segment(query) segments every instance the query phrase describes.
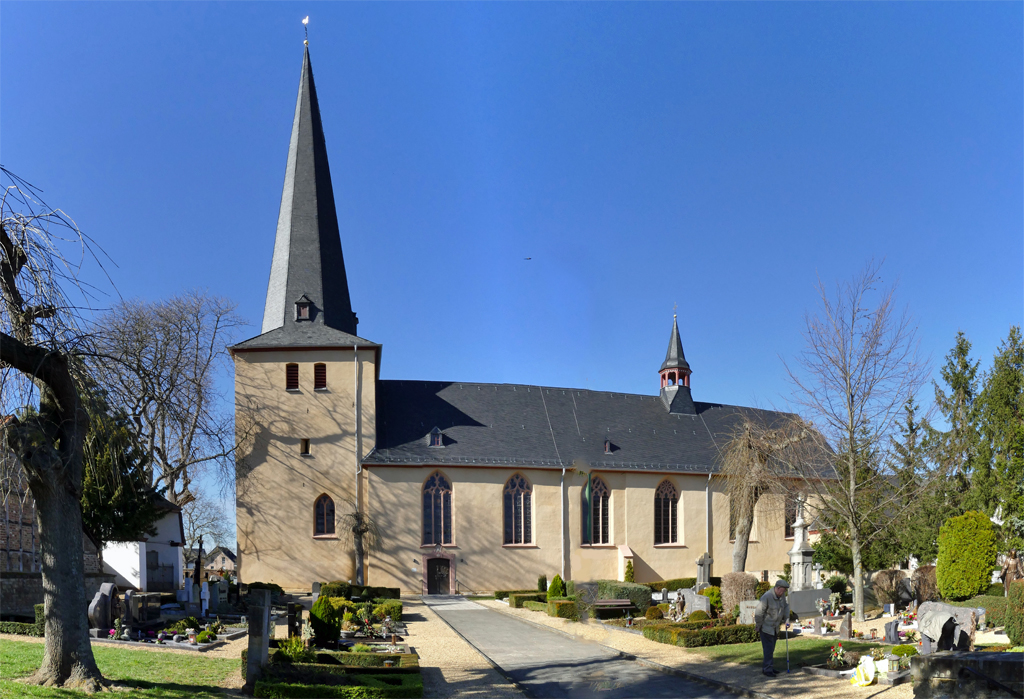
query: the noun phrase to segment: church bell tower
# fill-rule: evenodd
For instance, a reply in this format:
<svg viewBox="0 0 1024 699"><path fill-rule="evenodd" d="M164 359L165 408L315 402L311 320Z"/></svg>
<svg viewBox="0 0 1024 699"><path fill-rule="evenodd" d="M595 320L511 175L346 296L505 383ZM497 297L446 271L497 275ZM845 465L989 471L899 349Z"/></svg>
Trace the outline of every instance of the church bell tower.
<svg viewBox="0 0 1024 699"><path fill-rule="evenodd" d="M679 334L677 319L674 314L671 335L666 357L659 371L660 379L660 396L668 412L675 414L683 414L696 415L696 410L692 399L690 384L691 369L685 357Z"/></svg>

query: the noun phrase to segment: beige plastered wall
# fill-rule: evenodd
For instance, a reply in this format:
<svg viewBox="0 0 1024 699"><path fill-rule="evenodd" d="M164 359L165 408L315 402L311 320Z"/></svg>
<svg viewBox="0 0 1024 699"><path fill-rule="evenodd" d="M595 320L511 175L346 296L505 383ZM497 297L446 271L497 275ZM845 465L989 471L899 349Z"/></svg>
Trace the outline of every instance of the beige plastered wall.
<svg viewBox="0 0 1024 699"><path fill-rule="evenodd" d="M540 573L550 578L561 571L560 470L480 467L374 466L367 468L367 499L371 511L385 530L386 548L373 556L369 569L369 584L401 588L405 592L415 594L422 592L424 556L431 557L435 546L421 544L421 485L435 470L443 473L452 484L453 542L444 552L453 558L461 592L534 587ZM707 476L654 473L593 472L611 489L609 545L582 545L581 497L586 477L570 471L566 475L567 575L576 580L621 579L625 556L631 553L637 582L697 576L696 561L707 548ZM524 475L533 486L533 543L526 546L506 546L502 544L503 486L515 472ZM752 533L747 570L760 573L759 565L774 572L782 569L790 543L783 538L781 509L777 519L773 508L766 505ZM713 576L731 571L732 545L728 538L728 501L718 482L711 480ZM654 545L653 501L656 489L667 478L680 494L676 544Z"/></svg>
<svg viewBox="0 0 1024 699"><path fill-rule="evenodd" d="M236 429L239 434L239 458L245 460L247 475L238 479L236 490L238 571L241 582L274 582L287 589L309 589L310 582L354 578L352 547L336 536L314 537L314 503L321 494L330 495L339 518L359 496L356 451L356 400L360 406L361 450L364 456L375 445L375 387L377 354L373 349L359 350L357 359L353 348L314 350L234 351L236 406ZM299 365L299 391L285 391L285 365L292 362ZM314 363L326 364L327 390L313 390ZM245 438L244 412L253 407L257 425L251 438ZM300 456L300 439L310 439L310 456Z"/></svg>

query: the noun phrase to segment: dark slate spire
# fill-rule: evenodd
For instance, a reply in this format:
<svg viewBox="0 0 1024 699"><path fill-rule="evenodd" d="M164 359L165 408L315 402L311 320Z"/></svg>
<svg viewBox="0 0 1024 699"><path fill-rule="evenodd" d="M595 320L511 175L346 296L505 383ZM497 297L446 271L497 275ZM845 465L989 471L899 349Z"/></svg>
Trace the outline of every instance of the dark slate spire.
<svg viewBox="0 0 1024 699"><path fill-rule="evenodd" d="M326 147L309 55L307 46L304 56L288 156L271 272L261 333L281 328L287 332L290 328L313 330L315 326L325 326L355 336L357 320L351 306ZM297 303L309 303L309 320L298 319Z"/></svg>
<svg viewBox="0 0 1024 699"><path fill-rule="evenodd" d="M661 366L661 370L672 368L679 369L689 372L690 368L685 358L677 323L676 317L674 315L673 326L670 341L665 360Z"/></svg>

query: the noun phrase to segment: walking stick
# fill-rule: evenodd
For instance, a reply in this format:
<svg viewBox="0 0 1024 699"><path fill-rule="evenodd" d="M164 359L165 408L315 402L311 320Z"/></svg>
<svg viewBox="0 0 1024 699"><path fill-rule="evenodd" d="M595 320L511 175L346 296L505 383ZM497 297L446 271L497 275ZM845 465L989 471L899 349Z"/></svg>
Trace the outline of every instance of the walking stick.
<svg viewBox="0 0 1024 699"><path fill-rule="evenodd" d="M790 674L790 664L788 644L789 630L788 631L789 624L786 624L786 630L785 628L786 638L786 650L787 670L787 674Z"/></svg>

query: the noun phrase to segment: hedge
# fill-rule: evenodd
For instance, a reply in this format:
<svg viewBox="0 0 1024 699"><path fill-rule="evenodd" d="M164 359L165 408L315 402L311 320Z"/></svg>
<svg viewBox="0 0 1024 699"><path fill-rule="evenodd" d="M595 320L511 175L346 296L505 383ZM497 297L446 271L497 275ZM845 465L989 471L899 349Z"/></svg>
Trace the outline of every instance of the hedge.
<svg viewBox="0 0 1024 699"><path fill-rule="evenodd" d="M697 647L744 643L753 643L759 639L754 625L740 625L720 626L709 629L691 629L681 628L677 625L655 625L644 627L643 632L644 637L657 642L684 647Z"/></svg>
<svg viewBox="0 0 1024 699"><path fill-rule="evenodd" d="M533 593L514 593L509 596L509 606L513 608L522 608L524 602L529 601L546 603L547 599L547 592L535 592Z"/></svg>
<svg viewBox="0 0 1024 699"><path fill-rule="evenodd" d="M989 586L988 590L984 594L987 596L994 596L1005 597L1005 589L1003 583L997 583Z"/></svg>
<svg viewBox="0 0 1024 699"><path fill-rule="evenodd" d="M321 586L320 597L338 597L349 599L354 596L358 596L364 601L378 599L400 599L400 588L392 588L354 585L341 581L332 581Z"/></svg>
<svg viewBox="0 0 1024 699"><path fill-rule="evenodd" d="M598 584L598 593L597 598L600 600L629 599L638 610L640 615L644 615L651 604L651 590L647 585L643 584L604 580L600 580Z"/></svg>
<svg viewBox="0 0 1024 699"><path fill-rule="evenodd" d="M403 607L402 602L396 599L391 599L375 606L373 610L373 614L380 618L387 616L391 618L394 622L402 622Z"/></svg>
<svg viewBox="0 0 1024 699"><path fill-rule="evenodd" d="M1002 626L1006 624L1007 597L980 595L967 600L958 602L949 602L947 603L957 607L984 608L986 611L986 623L992 626Z"/></svg>
<svg viewBox="0 0 1024 699"><path fill-rule="evenodd" d="M680 578L646 583L643 584L653 592L660 593L663 588L669 591L676 591L680 589L691 588L696 585L696 578Z"/></svg>
<svg viewBox="0 0 1024 699"><path fill-rule="evenodd" d="M521 589L515 590L496 590L494 593L494 598L498 600L502 599L507 598L512 594L518 594L537 593L537 590Z"/></svg>
<svg viewBox="0 0 1024 699"><path fill-rule="evenodd" d="M547 612L547 602L543 602L526 600L523 603L523 608L529 609L535 611Z"/></svg>
<svg viewBox="0 0 1024 699"><path fill-rule="evenodd" d="M418 656L414 654L402 654L367 652L348 652L339 653L335 656L341 664L345 666L368 667L383 667L385 658L398 659L398 667L404 668L411 667L418 667Z"/></svg>
<svg viewBox="0 0 1024 699"><path fill-rule="evenodd" d="M1017 581L1009 585L1005 618L1006 633L1011 643L1015 646L1024 646L1024 581Z"/></svg>
<svg viewBox="0 0 1024 699"><path fill-rule="evenodd" d="M0 633L43 637L45 632L45 608L44 604L35 604L34 609L35 623L9 622L0 622Z"/></svg>
<svg viewBox="0 0 1024 699"><path fill-rule="evenodd" d="M546 611L548 615L553 617L567 619L574 621L579 621L579 615L577 606L575 601L571 600L551 600L546 603L547 606Z"/></svg>
<svg viewBox="0 0 1024 699"><path fill-rule="evenodd" d="M395 699L423 697L423 685L421 676L417 674L389 675L355 675L349 678L352 684L346 685L308 684L276 682L261 680L257 681L254 688L254 696L273 699L297 697L301 698L384 699Z"/></svg>
<svg viewBox="0 0 1024 699"><path fill-rule="evenodd" d="M986 591L990 584L990 572L997 559L996 536L990 519L981 512L969 511L960 516L951 518L944 523L940 529L938 540L938 559L936 569L938 589L944 599L959 600L967 599Z"/></svg>

